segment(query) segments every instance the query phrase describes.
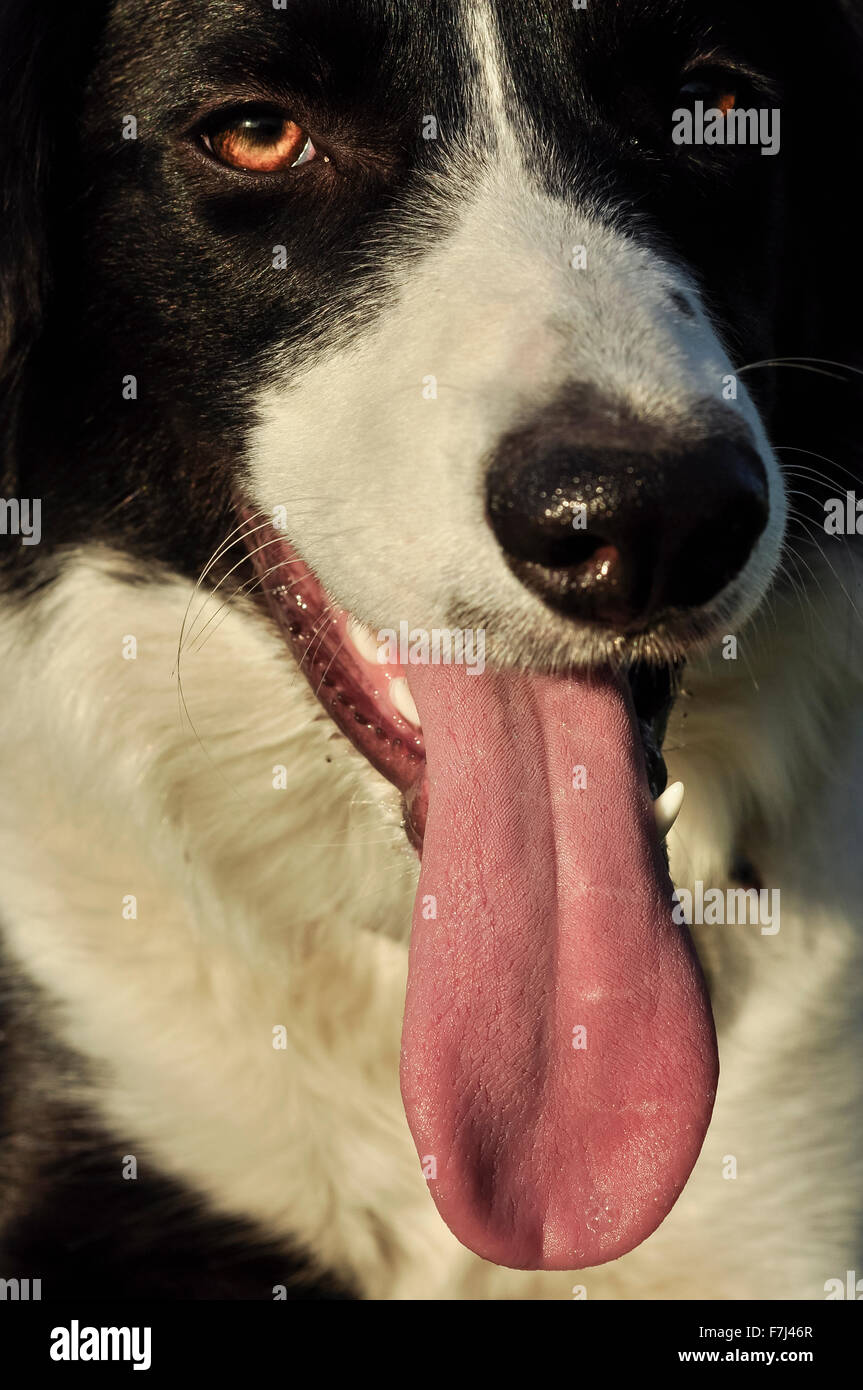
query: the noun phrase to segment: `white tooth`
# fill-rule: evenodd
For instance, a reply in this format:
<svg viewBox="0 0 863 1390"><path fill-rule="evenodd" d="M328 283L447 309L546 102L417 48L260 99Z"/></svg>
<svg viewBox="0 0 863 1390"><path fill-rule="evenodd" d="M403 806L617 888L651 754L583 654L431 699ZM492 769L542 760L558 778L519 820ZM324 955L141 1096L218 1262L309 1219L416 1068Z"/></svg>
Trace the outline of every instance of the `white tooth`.
<svg viewBox="0 0 863 1390"><path fill-rule="evenodd" d="M347 624L347 635L361 657L371 664L378 665L378 644L374 633L368 628L360 624L355 618L349 617Z"/></svg>
<svg viewBox="0 0 863 1390"><path fill-rule="evenodd" d="M389 687L390 698L397 711L409 722L415 726L420 728L420 718L414 701L409 689L407 681L403 676L391 680Z"/></svg>
<svg viewBox="0 0 863 1390"><path fill-rule="evenodd" d="M684 799L684 784L679 781L667 787L654 803L654 812L660 840L664 840L673 826L679 814Z"/></svg>

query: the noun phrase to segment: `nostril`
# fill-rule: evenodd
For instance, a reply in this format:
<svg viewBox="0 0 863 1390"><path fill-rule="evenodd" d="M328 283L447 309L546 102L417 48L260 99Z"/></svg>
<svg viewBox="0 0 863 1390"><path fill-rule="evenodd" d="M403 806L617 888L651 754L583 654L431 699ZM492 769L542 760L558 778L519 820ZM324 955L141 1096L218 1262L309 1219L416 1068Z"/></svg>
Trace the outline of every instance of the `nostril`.
<svg viewBox="0 0 863 1390"><path fill-rule="evenodd" d="M487 477L487 516L513 573L550 606L584 620L636 631L665 610L705 605L743 569L769 518L769 486L761 458L750 444L719 435L686 449L657 448L651 435L620 437L628 447L574 446L541 428L516 433L503 441Z"/></svg>
<svg viewBox="0 0 863 1390"><path fill-rule="evenodd" d="M589 562L609 562L617 552L612 543L602 536L582 530L574 532L567 542L565 552L566 558L559 563L577 567Z"/></svg>
<svg viewBox="0 0 863 1390"><path fill-rule="evenodd" d="M666 603L670 606L696 606L707 602L725 587L744 567L756 541L767 525L769 514L766 494L759 493L738 495L715 515L695 523L691 531L683 537L670 565L665 584Z"/></svg>
<svg viewBox="0 0 863 1390"><path fill-rule="evenodd" d="M612 543L604 537L585 530L567 530L556 536L552 533L522 528L507 550L512 558L552 569L574 570L596 562L602 552L615 550Z"/></svg>

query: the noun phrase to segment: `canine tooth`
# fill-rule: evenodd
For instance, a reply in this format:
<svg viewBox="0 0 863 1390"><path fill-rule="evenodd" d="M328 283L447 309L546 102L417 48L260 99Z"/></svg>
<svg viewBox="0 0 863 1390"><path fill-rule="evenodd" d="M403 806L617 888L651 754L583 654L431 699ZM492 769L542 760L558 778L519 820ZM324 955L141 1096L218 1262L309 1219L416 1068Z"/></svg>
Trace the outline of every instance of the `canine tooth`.
<svg viewBox="0 0 863 1390"><path fill-rule="evenodd" d="M415 726L420 728L420 718L414 701L409 689L407 681L403 676L391 680L389 687L390 698L397 711L409 722Z"/></svg>
<svg viewBox="0 0 863 1390"><path fill-rule="evenodd" d="M660 840L664 840L673 826L679 814L684 799L684 784L679 781L667 787L654 803L654 812Z"/></svg>
<svg viewBox="0 0 863 1390"><path fill-rule="evenodd" d="M347 624L347 635L361 657L368 662L374 665L378 665L378 644L373 632L351 616Z"/></svg>

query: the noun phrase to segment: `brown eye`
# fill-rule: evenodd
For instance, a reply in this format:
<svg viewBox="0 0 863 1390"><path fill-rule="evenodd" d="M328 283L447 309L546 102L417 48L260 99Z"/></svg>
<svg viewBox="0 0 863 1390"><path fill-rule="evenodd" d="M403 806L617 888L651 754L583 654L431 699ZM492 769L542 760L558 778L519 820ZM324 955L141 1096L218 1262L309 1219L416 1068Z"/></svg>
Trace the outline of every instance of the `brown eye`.
<svg viewBox="0 0 863 1390"><path fill-rule="evenodd" d="M281 172L309 162L315 158L316 152L310 136L296 123L278 114L257 113L235 119L203 136L205 145L218 160L229 167L250 172Z"/></svg>
<svg viewBox="0 0 863 1390"><path fill-rule="evenodd" d="M706 108L719 110L726 116L736 105L739 93L729 84L727 76L725 80L705 78L691 80L680 88L680 96L688 100L702 100Z"/></svg>

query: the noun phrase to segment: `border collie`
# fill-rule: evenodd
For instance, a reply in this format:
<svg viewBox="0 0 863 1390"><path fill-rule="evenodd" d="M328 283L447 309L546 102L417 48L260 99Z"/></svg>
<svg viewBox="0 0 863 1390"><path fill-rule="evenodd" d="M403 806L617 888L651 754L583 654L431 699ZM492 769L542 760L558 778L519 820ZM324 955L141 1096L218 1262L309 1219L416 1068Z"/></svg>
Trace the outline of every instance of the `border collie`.
<svg viewBox="0 0 863 1390"><path fill-rule="evenodd" d="M588 0L236 0L4 1L0 9L2 515L0 889L3 979L0 1277L41 1280L42 1296L431 1299L817 1299L860 1264L863 654L856 537L826 532L823 512L860 479L859 238L851 194L858 160L861 6L831 0L795 18L779 0Z"/></svg>

